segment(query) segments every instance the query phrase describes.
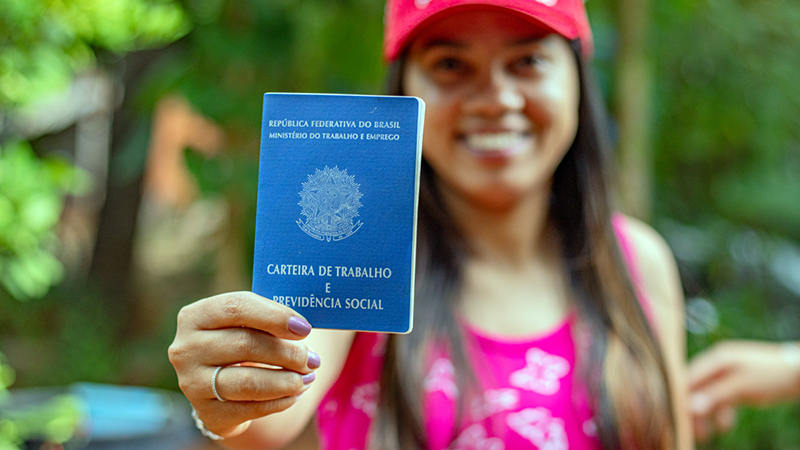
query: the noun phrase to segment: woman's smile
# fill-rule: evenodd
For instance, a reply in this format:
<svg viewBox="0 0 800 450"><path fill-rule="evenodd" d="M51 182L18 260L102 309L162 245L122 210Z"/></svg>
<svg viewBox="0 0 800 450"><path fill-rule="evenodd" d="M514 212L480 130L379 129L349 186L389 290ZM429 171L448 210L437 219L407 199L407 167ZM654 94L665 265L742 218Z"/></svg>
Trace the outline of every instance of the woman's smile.
<svg viewBox="0 0 800 450"><path fill-rule="evenodd" d="M500 131L484 131L468 132L457 136L456 141L458 146L462 147L464 152L470 154L478 164L487 168L500 167L512 163L514 159L525 152L532 144L532 138L530 133L510 130L502 130Z"/></svg>

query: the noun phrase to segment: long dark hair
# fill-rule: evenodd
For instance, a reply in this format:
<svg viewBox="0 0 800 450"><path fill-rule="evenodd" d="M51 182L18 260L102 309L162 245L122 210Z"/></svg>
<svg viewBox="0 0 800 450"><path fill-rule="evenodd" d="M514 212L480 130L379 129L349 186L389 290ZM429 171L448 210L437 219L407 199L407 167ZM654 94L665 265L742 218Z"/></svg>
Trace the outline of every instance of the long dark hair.
<svg viewBox="0 0 800 450"><path fill-rule="evenodd" d="M572 47L577 60L580 80L579 123L574 142L554 173L549 218L561 238L563 255L578 313L578 327L591 333L592 340L583 351L576 345L581 370L575 372L584 378L595 410L599 437L605 449L672 449L676 446L675 426L669 382L661 350L639 302L617 244L611 224L611 208L608 167L609 147L605 135L605 113L587 64L581 56L580 42L572 41ZM426 348L435 342L448 342L460 391L458 411L463 411L464 394L474 387L475 379L464 350L461 330L455 317L462 283L462 262L469 256L466 242L449 216L438 192L434 170L423 161L419 208L416 302L413 334L389 337L382 377L378 412L371 436L371 448L386 450L422 449L427 447L423 419L423 385ZM400 57L390 68L387 90L390 95L403 95L404 57Z"/></svg>

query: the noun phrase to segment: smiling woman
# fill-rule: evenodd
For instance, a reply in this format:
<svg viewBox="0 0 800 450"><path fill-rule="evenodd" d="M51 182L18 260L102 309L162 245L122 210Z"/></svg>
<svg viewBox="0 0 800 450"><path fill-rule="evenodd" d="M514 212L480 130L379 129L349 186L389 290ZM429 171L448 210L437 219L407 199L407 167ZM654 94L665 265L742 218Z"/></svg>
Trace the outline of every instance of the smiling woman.
<svg viewBox="0 0 800 450"><path fill-rule="evenodd" d="M592 44L582 0L539 2L507 0L388 1L385 58L390 61L390 95L417 95L427 103L420 202L414 332L406 336L316 330L284 305L247 293L230 293L199 301L183 309L170 355L184 390L206 427L231 448L273 448L294 440L314 415L322 449L490 448L501 449L688 449L692 446L685 400L681 291L672 257L661 239L645 225L612 212L608 198L602 118L586 68ZM208 387L213 377L218 397Z"/></svg>

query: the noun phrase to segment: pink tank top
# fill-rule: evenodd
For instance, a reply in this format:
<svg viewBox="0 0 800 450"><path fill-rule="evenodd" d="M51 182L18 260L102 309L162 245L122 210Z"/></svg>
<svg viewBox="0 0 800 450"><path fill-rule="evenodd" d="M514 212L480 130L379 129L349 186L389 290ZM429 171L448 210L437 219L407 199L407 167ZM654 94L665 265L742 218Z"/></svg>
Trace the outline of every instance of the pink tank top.
<svg viewBox="0 0 800 450"><path fill-rule="evenodd" d="M430 449L477 450L531 449L550 450L598 450L602 448L597 437L595 421L585 388L575 367L576 357L575 338L585 342L577 332L573 313L548 332L526 337L510 337L490 334L462 322L466 352L483 394L465 401L466 408L460 424L456 424L456 408L459 392L455 382L454 367L446 351L432 352L424 385L425 428ZM323 399L317 412L320 448L324 450L365 450L379 395L379 383L385 350L386 334L357 333L341 375ZM624 218L615 215L613 223L624 256L630 267L635 267L634 254L626 238ZM650 319L649 307L637 285L637 292ZM631 269L631 277L638 286L639 273Z"/></svg>

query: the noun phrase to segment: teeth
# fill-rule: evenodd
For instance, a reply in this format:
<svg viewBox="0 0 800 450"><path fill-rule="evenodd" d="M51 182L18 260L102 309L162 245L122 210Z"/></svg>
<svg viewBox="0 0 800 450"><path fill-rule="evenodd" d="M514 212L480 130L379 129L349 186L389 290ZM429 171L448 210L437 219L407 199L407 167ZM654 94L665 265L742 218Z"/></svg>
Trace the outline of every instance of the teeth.
<svg viewBox="0 0 800 450"><path fill-rule="evenodd" d="M518 132L502 132L498 133L489 133L473 134L466 136L466 141L467 145L477 150L484 151L502 150L511 147L520 141L523 137L522 133Z"/></svg>

